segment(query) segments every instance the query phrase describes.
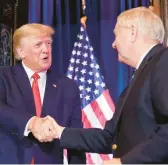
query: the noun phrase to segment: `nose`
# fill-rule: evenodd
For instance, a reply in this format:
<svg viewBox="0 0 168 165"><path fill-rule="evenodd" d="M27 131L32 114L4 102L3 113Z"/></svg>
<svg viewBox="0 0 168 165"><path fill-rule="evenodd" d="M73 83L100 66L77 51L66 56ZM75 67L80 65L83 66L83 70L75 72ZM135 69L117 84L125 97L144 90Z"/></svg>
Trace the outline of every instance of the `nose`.
<svg viewBox="0 0 168 165"><path fill-rule="evenodd" d="M115 50L116 48L116 46L115 41L112 43L112 46Z"/></svg>
<svg viewBox="0 0 168 165"><path fill-rule="evenodd" d="M45 42L43 45L43 53L48 53L49 52L49 48L47 44Z"/></svg>

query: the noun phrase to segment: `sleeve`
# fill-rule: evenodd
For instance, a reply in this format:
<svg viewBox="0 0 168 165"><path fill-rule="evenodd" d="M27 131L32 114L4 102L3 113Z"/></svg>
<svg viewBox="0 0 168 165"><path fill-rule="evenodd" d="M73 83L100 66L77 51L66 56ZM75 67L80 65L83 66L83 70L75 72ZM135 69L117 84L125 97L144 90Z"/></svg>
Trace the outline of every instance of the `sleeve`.
<svg viewBox="0 0 168 165"><path fill-rule="evenodd" d="M62 133L60 141L61 146L64 148L72 149L76 149L79 151L87 152L98 153L107 154L112 153L112 149L111 146L113 141L114 133L112 129L115 123L113 122L116 120L112 120L112 119L108 121L107 120L104 130L96 128L83 129L79 128L65 128ZM115 114L113 118L115 119Z"/></svg>
<svg viewBox="0 0 168 165"><path fill-rule="evenodd" d="M113 140L114 140L116 124L120 113L120 111L117 111L117 108L118 110L121 102L122 102L122 98L123 100L127 87L122 93L122 97L120 98L118 103L116 106L116 110L115 112L113 118L106 122L105 127L102 131L102 129L94 128L85 129L77 128L65 128L62 133L60 141L61 146L64 148L72 149L76 149L79 151L89 152L96 153L108 154L113 152L112 149Z"/></svg>
<svg viewBox="0 0 168 165"><path fill-rule="evenodd" d="M84 129L76 128L65 128L61 136L60 143L63 148L74 149L78 150L79 151L85 152L100 153L105 154L112 153L111 145L112 143L112 138L113 138L109 133L104 130L99 129L95 128Z"/></svg>
<svg viewBox="0 0 168 165"><path fill-rule="evenodd" d="M137 164L150 163L161 163L167 160L168 150L167 151L168 145L168 94L168 64L167 66L168 59L168 55L164 54L161 58L152 72L151 81L151 90L152 100L155 117L156 122L158 123L158 127L152 135L135 147L128 153L122 157L121 158L121 162L124 164L128 164L132 163L134 164L139 163Z"/></svg>
<svg viewBox="0 0 168 165"><path fill-rule="evenodd" d="M77 84L73 84L74 88L71 89L74 89L73 92L69 92L74 94L71 95L72 100L71 101L71 106L72 110L71 119L69 124L68 127L77 128L81 128L83 127L82 118L82 112L81 107L79 94L79 90L77 86L75 85ZM75 149L69 149L67 150L68 158L68 163L71 164L86 164L86 158L85 153L80 151L80 152Z"/></svg>
<svg viewBox="0 0 168 165"><path fill-rule="evenodd" d="M8 96L6 90L7 89L9 85L4 77L0 74L0 129L4 129L2 130L6 132L20 137L24 137L24 132L26 124L28 121L32 116L33 115L28 114L25 109L26 107L21 102L20 106L16 107L10 107L7 103ZM22 109L22 112L17 113L19 112L17 110L18 108Z"/></svg>

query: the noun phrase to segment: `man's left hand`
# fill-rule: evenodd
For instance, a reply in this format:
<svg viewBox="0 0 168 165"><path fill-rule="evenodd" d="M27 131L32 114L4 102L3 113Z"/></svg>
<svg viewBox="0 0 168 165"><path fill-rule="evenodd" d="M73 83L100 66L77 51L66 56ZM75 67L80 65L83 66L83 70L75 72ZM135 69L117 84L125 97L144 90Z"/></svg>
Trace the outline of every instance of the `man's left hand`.
<svg viewBox="0 0 168 165"><path fill-rule="evenodd" d="M120 158L114 158L110 160L108 160L103 162L103 164L122 164Z"/></svg>

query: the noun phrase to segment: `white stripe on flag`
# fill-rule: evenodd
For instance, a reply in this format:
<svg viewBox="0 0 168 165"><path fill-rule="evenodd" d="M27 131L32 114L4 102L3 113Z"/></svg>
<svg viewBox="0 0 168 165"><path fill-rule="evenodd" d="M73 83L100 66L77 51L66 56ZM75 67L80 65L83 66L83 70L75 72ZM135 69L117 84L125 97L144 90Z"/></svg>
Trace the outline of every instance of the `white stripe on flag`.
<svg viewBox="0 0 168 165"><path fill-rule="evenodd" d="M85 106L83 110L83 111L87 117L87 118L90 123L92 127L97 128L102 128L102 127L98 119L95 115L94 111L90 105L90 104L86 106Z"/></svg>
<svg viewBox="0 0 168 165"><path fill-rule="evenodd" d="M103 161L100 156L99 154L93 153L89 153L91 157L93 162L95 163L93 164L99 164L103 162Z"/></svg>
<svg viewBox="0 0 168 165"><path fill-rule="evenodd" d="M113 154L108 154L108 155L110 158L111 160L113 158Z"/></svg>
<svg viewBox="0 0 168 165"><path fill-rule="evenodd" d="M103 94L99 96L96 100L100 108L106 119L106 120L110 120L112 118L113 114L113 112L108 103Z"/></svg>

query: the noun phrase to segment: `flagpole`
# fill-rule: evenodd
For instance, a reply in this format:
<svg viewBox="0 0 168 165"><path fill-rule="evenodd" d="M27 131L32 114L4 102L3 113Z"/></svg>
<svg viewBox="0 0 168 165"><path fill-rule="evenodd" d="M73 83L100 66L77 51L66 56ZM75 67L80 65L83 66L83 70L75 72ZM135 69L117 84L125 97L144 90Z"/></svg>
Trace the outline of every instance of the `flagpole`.
<svg viewBox="0 0 168 165"><path fill-rule="evenodd" d="M86 28L86 23L87 17L85 13L86 7L86 0L81 0L82 2L82 13L83 15L80 20L81 24Z"/></svg>
<svg viewBox="0 0 168 165"><path fill-rule="evenodd" d="M85 14L86 4L86 0L81 0L82 2L82 14L85 15L87 14Z"/></svg>

